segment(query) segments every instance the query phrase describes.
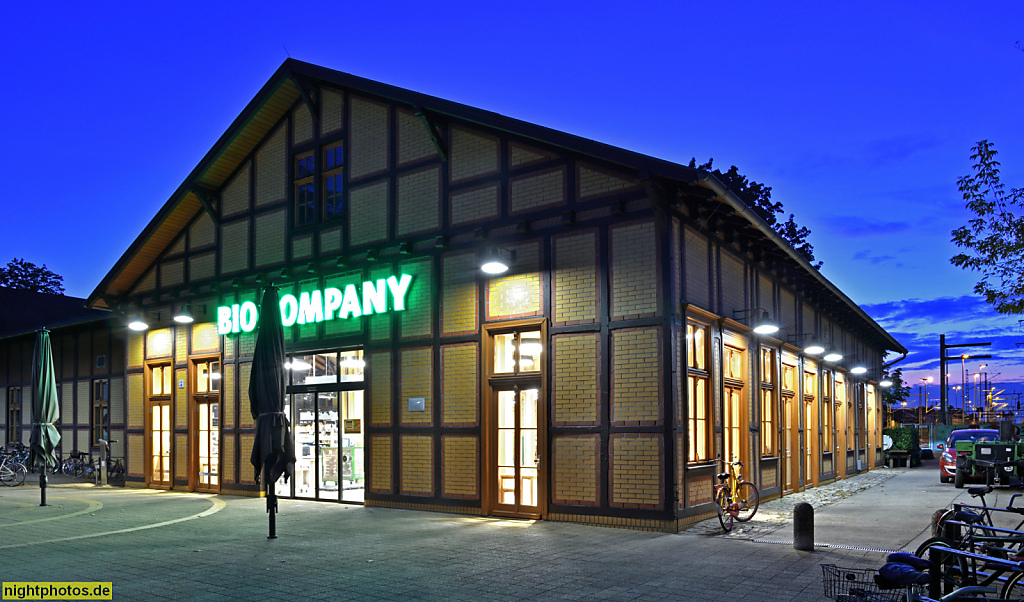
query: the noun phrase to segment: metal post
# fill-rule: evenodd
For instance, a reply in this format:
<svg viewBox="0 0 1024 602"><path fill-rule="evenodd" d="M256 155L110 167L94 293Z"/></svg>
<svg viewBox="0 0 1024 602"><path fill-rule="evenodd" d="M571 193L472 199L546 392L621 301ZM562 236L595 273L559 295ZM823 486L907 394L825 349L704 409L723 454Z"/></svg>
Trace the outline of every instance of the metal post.
<svg viewBox="0 0 1024 602"><path fill-rule="evenodd" d="M46 498L47 480L46 470L47 470L48 465L45 461L40 477L41 502L39 506L47 506Z"/></svg>
<svg viewBox="0 0 1024 602"><path fill-rule="evenodd" d="M941 424L948 424L947 412L948 398L948 387L946 369L947 371L946 354L945 334L940 334L940 384L941 406Z"/></svg>
<svg viewBox="0 0 1024 602"><path fill-rule="evenodd" d="M267 506L267 511L269 515L269 532L268 539L276 539L276 524L277 502L276 496L267 476L267 471L265 466L264 469L264 482L266 490Z"/></svg>

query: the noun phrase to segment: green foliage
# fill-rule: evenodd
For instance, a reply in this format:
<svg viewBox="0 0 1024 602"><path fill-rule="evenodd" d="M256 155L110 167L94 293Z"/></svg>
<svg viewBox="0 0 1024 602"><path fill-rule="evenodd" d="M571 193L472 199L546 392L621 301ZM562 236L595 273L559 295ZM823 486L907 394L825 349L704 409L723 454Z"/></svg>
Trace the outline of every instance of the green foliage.
<svg viewBox="0 0 1024 602"><path fill-rule="evenodd" d="M784 213L782 203L771 201L771 187L750 180L738 172L738 168L734 164L726 173L713 168L713 159L709 159L706 163L698 166L695 158L692 158L688 167L710 172L741 200L750 207L777 233L814 267L820 270L822 261L815 262L813 247L807 239L811 232L808 228L796 224L791 213L787 221L781 222L776 216Z"/></svg>
<svg viewBox="0 0 1024 602"><path fill-rule="evenodd" d="M974 286L974 291L982 295L1000 314L1024 314L1024 238L1024 188L1012 188L1007 191L1000 178L999 163L996 159L997 151L989 141L983 140L972 148L973 173L958 179L958 187L962 194L966 208L975 215L967 224L952 231L952 242L966 251L951 258L953 265L981 273L981 280Z"/></svg>
<svg viewBox="0 0 1024 602"><path fill-rule="evenodd" d="M893 441L893 445L890 449L895 450L916 451L919 447L919 439L918 432L915 428L909 427L901 427L899 428L888 428L883 430L883 435L888 435Z"/></svg>
<svg viewBox="0 0 1024 602"><path fill-rule="evenodd" d="M15 258L4 267L0 267L0 286L14 289L60 295L64 293L63 278L46 268L45 264L41 267L25 260Z"/></svg>
<svg viewBox="0 0 1024 602"><path fill-rule="evenodd" d="M888 388L883 388L882 396L883 404L888 408L894 408L899 407L901 403L908 400L912 388L902 380L902 368L898 368L891 372L887 368L883 373L882 380L890 380L893 384Z"/></svg>

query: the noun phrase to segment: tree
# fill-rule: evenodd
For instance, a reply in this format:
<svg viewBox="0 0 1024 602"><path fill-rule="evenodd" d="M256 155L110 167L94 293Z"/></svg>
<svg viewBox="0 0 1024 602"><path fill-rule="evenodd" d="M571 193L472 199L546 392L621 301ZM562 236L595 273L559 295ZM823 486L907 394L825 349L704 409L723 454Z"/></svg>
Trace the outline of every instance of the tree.
<svg viewBox="0 0 1024 602"><path fill-rule="evenodd" d="M60 295L64 294L63 277L46 268L45 264L40 267L23 259L14 258L4 267L0 267L0 286L14 289Z"/></svg>
<svg viewBox="0 0 1024 602"><path fill-rule="evenodd" d="M1008 192L1000 179L999 162L995 159L997 152L989 140L982 140L972 148L973 173L959 178L957 183L967 209L975 215L967 224L952 231L952 242L966 251L951 258L951 263L962 268L980 272L981 278L973 290L982 295L1000 314L1024 314L1024 208L1024 188L1010 188Z"/></svg>
<svg viewBox="0 0 1024 602"><path fill-rule="evenodd" d="M883 388L882 399L884 405L887 410L891 410L899 407L908 400L912 388L902 380L902 368L898 368L891 372L886 368L883 372L882 380L888 380L892 382L891 386L887 388Z"/></svg>
<svg viewBox="0 0 1024 602"><path fill-rule="evenodd" d="M781 222L775 215L784 213L782 203L771 201L771 187L750 180L738 172L738 168L734 164L726 173L713 168L713 158L698 167L695 158L691 158L689 167L710 172L752 209L777 233L814 267L819 270L823 265L821 261L815 262L813 247L807 239L811 232L807 227L797 226L791 213L787 221Z"/></svg>

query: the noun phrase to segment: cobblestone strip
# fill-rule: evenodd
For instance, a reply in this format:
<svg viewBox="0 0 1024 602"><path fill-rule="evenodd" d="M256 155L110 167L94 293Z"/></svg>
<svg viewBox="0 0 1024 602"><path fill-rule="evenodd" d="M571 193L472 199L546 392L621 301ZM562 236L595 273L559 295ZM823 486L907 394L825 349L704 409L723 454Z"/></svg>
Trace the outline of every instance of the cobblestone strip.
<svg viewBox="0 0 1024 602"><path fill-rule="evenodd" d="M783 528L792 521L793 508L799 503L804 502L810 503L816 510L838 502L905 472L910 469L880 467L873 471L861 473L844 479L761 503L754 517L747 523L736 522L731 532L724 533L717 517L700 522L685 532L694 534L752 540L762 538Z"/></svg>

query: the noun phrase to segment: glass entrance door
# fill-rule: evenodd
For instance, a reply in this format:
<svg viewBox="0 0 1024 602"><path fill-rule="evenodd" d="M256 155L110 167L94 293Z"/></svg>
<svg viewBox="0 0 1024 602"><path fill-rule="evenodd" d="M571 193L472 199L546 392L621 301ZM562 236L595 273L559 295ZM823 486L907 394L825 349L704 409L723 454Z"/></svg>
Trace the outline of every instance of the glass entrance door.
<svg viewBox="0 0 1024 602"><path fill-rule="evenodd" d="M741 461L745 463L743 430L741 422L743 406L741 389L725 386L725 405L723 419L723 438L724 450L723 457L726 462Z"/></svg>
<svg viewBox="0 0 1024 602"><path fill-rule="evenodd" d="M170 403L152 404L150 417L151 449L151 466L150 481L152 485L171 486L170 463L171 429L172 431Z"/></svg>
<svg viewBox="0 0 1024 602"><path fill-rule="evenodd" d="M794 415L795 401L793 395L783 395L782 415L783 448L779 451L783 456L784 493L792 492L795 488L796 478L799 471L796 459L800 452L794 453L795 444L798 436L797 427L800 421Z"/></svg>
<svg viewBox="0 0 1024 602"><path fill-rule="evenodd" d="M149 434L149 460L148 475L150 485L159 488L171 488L171 435L173 428L171 406L173 366L169 364L149 366L149 414L148 418Z"/></svg>
<svg viewBox="0 0 1024 602"><path fill-rule="evenodd" d="M497 415L497 481L496 510L516 516L533 516L539 514L538 473L539 458L537 413L538 409L539 392L537 388L521 388L517 386L511 390L496 391Z"/></svg>
<svg viewBox="0 0 1024 602"><path fill-rule="evenodd" d="M196 485L198 490L209 491L219 491L219 402L205 402L196 404L198 417L196 428L197 450L197 462Z"/></svg>
<svg viewBox="0 0 1024 602"><path fill-rule="evenodd" d="M220 386L220 360L216 359L208 359L194 360L193 365L194 382L193 389L194 419L190 425L193 444L191 482L195 489L201 491L218 492L220 488L219 472Z"/></svg>
<svg viewBox="0 0 1024 602"><path fill-rule="evenodd" d="M361 349L292 355L287 360L290 381L287 391L284 411L292 423L296 458L294 478L287 484L281 478L276 485L277 495L320 500L363 503L364 499L363 383L365 366Z"/></svg>
<svg viewBox="0 0 1024 602"><path fill-rule="evenodd" d="M316 450L317 498L335 501L339 500L340 484L340 473L338 391L321 392L317 395Z"/></svg>

